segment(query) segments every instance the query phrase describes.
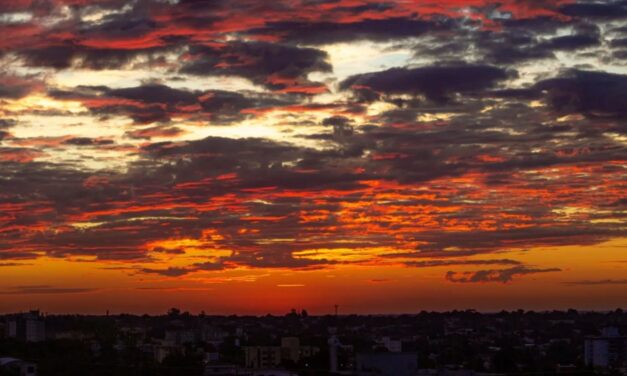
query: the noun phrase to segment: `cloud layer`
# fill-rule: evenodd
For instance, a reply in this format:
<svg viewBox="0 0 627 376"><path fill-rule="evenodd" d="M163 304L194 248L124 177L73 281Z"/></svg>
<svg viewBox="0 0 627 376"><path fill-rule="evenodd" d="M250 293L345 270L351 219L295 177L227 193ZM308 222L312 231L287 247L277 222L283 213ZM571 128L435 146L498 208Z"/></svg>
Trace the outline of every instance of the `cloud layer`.
<svg viewBox="0 0 627 376"><path fill-rule="evenodd" d="M97 1L50 0L5 2L0 7L0 171L0 267L45 257L128 265L131 273L172 278L237 269L289 269L299 271L355 265L366 267L390 265L406 268L457 267L443 276L449 282L511 282L521 277L560 271L559 265L530 266L497 253L563 245L593 245L625 235L627 76L627 8L623 2L551 1L447 1L429 5L420 2L326 1ZM8 289L1 294L79 293L87 291L44 286ZM584 280L570 284L612 284L616 280Z"/></svg>

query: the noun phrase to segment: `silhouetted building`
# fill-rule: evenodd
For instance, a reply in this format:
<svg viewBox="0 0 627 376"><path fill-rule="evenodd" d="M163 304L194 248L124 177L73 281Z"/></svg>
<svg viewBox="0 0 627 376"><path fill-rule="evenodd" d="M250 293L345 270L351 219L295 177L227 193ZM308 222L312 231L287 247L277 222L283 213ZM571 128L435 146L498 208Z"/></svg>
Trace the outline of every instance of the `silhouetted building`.
<svg viewBox="0 0 627 376"><path fill-rule="evenodd" d="M45 325L44 320L39 311L31 311L27 313L16 315L8 321L7 328L7 336L10 338L14 338L28 342L41 342L45 340Z"/></svg>
<svg viewBox="0 0 627 376"><path fill-rule="evenodd" d="M5 374L5 372L10 375L29 376L37 376L37 366L35 363L29 362L14 358L5 357L0 359L0 373Z"/></svg>
<svg viewBox="0 0 627 376"><path fill-rule="evenodd" d="M361 353L356 355L356 371L358 375L400 376L414 376L418 369L417 353L406 353L398 352L394 353L386 352L380 353Z"/></svg>
<svg viewBox="0 0 627 376"><path fill-rule="evenodd" d="M291 371L285 370L278 370L269 369L265 370L254 370L249 373L251 374L242 374L247 376L249 375L252 376L298 376L298 374Z"/></svg>
<svg viewBox="0 0 627 376"><path fill-rule="evenodd" d="M245 346L243 347L245 354L245 366L254 369L275 367L281 364L281 348L278 346Z"/></svg>
<svg viewBox="0 0 627 376"><path fill-rule="evenodd" d="M233 376L244 375L240 371L238 366L234 365L206 365L204 372L204 376Z"/></svg>
<svg viewBox="0 0 627 376"><path fill-rule="evenodd" d="M311 357L319 352L319 348L311 346L301 346L299 338L293 337L284 337L281 341L281 346L244 346L245 358L245 363L247 367L255 369L268 368L276 367L287 361L294 363L298 363L301 359Z"/></svg>
<svg viewBox="0 0 627 376"><path fill-rule="evenodd" d="M402 341L388 337L384 337L377 341L379 345L385 348L390 352L401 352L402 350Z"/></svg>
<svg viewBox="0 0 627 376"><path fill-rule="evenodd" d="M587 338L585 341L585 365L600 368L618 368L627 366L627 337L620 336L617 328L603 328L601 336Z"/></svg>
<svg viewBox="0 0 627 376"><path fill-rule="evenodd" d="M334 373L338 371L338 349L341 344L336 334L335 333L335 329L331 330L332 335L330 337L328 341L329 349L329 356L330 372Z"/></svg>

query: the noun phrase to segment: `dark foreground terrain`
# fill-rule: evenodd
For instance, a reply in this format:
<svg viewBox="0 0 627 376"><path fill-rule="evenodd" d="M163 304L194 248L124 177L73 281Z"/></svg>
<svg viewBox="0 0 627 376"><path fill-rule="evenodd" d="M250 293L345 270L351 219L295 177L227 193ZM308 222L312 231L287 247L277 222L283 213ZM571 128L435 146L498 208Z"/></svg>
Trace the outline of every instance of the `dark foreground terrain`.
<svg viewBox="0 0 627 376"><path fill-rule="evenodd" d="M114 375L387 375L461 375L506 374L510 375L591 374L623 375L627 362L627 347L621 334L627 333L627 315L621 309L610 312L579 312L574 310L546 312L520 311L492 313L479 313L472 310L441 313L425 312L410 315L384 316L371 315L311 316L305 311L295 311L283 316L222 316L194 315L172 308L167 314L159 316L118 315L114 316L48 315L34 312L0 316L0 359L14 358L13 365L0 366L0 375L21 374L19 364L35 366L34 374L55 376Z"/></svg>

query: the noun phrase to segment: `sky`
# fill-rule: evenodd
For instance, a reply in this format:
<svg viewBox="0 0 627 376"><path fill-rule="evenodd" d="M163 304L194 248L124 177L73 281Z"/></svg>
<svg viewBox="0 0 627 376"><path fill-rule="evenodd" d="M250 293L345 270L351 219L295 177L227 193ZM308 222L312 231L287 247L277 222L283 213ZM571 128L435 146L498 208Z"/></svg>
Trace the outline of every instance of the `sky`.
<svg viewBox="0 0 627 376"><path fill-rule="evenodd" d="M215 314L275 314L303 308L314 314L341 313L400 313L471 308L486 311L506 309L627 309L627 1L551 0L408 0L386 1L354 0L3 0L0 9L0 313L37 308L54 313L161 313L172 307Z"/></svg>

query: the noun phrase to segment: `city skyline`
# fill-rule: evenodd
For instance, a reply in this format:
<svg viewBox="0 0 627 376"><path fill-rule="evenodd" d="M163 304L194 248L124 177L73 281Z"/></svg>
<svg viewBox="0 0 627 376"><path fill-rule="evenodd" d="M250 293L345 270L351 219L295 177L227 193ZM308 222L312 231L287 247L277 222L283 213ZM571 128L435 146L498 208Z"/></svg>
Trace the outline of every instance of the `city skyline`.
<svg viewBox="0 0 627 376"><path fill-rule="evenodd" d="M172 307L210 314L283 314L293 308L329 315L337 303L342 313L407 313L436 310L475 309L480 311L573 309L608 310L627 307L627 135L627 5L622 1L467 0L421 1L321 0L134 0L14 0L0 3L0 258L0 314L37 308L51 313L162 313Z"/></svg>

